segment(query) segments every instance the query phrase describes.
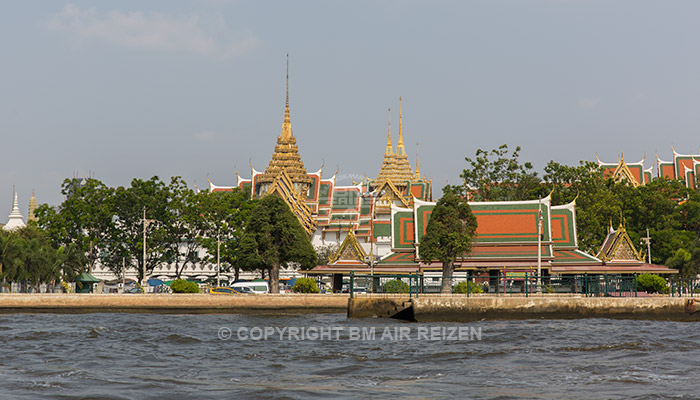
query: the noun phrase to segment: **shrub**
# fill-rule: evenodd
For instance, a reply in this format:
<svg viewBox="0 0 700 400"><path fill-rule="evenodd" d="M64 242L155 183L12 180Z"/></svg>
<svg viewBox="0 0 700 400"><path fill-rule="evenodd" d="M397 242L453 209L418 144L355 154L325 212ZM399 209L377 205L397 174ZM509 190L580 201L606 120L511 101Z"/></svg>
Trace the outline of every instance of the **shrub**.
<svg viewBox="0 0 700 400"><path fill-rule="evenodd" d="M319 293L320 291L315 280L311 278L298 278L295 282L292 291L295 293Z"/></svg>
<svg viewBox="0 0 700 400"><path fill-rule="evenodd" d="M454 293L459 293L466 294L467 292L467 283L466 281L462 281L457 284L454 288ZM468 286L469 288L469 292L472 293L481 293L483 292L481 286L473 282L470 282Z"/></svg>
<svg viewBox="0 0 700 400"><path fill-rule="evenodd" d="M175 293L199 293L199 288L198 284L194 282L190 282L182 279L177 279L172 282L170 286L171 290Z"/></svg>
<svg viewBox="0 0 700 400"><path fill-rule="evenodd" d="M648 293L667 293L667 283L665 279L657 275L647 274L646 273L638 276L637 279L637 288L644 291Z"/></svg>
<svg viewBox="0 0 700 400"><path fill-rule="evenodd" d="M403 281L398 279L393 280L389 281L384 284L384 292L389 293L408 293L410 289L408 284Z"/></svg>

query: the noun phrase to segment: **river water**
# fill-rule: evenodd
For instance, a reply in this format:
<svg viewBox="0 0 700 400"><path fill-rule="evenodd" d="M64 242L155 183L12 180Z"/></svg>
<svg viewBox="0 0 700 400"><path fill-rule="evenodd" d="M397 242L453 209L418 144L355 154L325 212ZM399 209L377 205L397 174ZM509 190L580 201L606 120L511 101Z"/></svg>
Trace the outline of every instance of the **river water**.
<svg viewBox="0 0 700 400"><path fill-rule="evenodd" d="M108 314L0 314L0 399L149 399L257 398L264 399L362 398L591 399L625 398L632 399L700 398L700 323L662 321L590 319L568 320L479 321L467 324L445 323L412 323L381 319L348 320L344 314L230 314L226 315Z"/></svg>

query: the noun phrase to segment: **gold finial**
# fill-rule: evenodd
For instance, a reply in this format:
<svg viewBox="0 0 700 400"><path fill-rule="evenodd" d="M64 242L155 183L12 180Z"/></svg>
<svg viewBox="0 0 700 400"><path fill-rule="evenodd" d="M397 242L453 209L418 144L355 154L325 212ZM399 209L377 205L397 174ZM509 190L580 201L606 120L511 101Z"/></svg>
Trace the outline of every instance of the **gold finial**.
<svg viewBox="0 0 700 400"><path fill-rule="evenodd" d="M289 56L287 52L287 58L286 81L286 97L284 117L282 132L280 138L284 141L288 140L292 137L292 133L290 117L289 98Z"/></svg>
<svg viewBox="0 0 700 400"><path fill-rule="evenodd" d="M416 179L420 179L419 160L419 144L420 143L416 142L416 173L415 175Z"/></svg>
<svg viewBox="0 0 700 400"><path fill-rule="evenodd" d="M385 153L385 155L393 155L393 149L391 141L391 135L390 116L390 107L388 110L388 134L387 145Z"/></svg>
<svg viewBox="0 0 700 400"><path fill-rule="evenodd" d="M402 130L402 107L401 102L402 98L400 96L400 117L399 136L396 154L399 155L404 155L406 154L404 145L403 141Z"/></svg>

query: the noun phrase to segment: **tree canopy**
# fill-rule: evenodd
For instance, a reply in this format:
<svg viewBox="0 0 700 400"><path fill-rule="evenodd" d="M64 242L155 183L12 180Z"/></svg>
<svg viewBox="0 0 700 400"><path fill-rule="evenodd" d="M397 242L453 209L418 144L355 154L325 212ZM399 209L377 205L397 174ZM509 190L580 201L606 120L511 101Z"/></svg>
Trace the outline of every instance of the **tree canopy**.
<svg viewBox="0 0 700 400"><path fill-rule="evenodd" d="M317 257L316 253L305 230L282 198L276 195L269 195L262 198L253 210L249 221L241 238L239 262L244 268L265 270L269 271L270 293L279 293L279 271L281 266L290 263L295 263L304 268L311 268L316 265Z"/></svg>
<svg viewBox="0 0 700 400"><path fill-rule="evenodd" d="M454 264L457 258L466 255L471 251L472 243L476 233L477 221L464 197L460 195L460 189L447 186L443 189L444 194L433 210L419 249L421 259L428 263L438 259L442 264L442 272L443 278L441 292L450 294L452 290L451 278L454 272Z"/></svg>

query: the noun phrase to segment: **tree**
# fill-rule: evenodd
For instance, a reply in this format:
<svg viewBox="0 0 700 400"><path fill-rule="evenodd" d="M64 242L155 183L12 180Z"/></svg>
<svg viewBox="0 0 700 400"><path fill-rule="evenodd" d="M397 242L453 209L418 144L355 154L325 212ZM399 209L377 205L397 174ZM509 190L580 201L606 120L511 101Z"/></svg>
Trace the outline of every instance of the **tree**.
<svg viewBox="0 0 700 400"><path fill-rule="evenodd" d="M97 262L103 254L114 230L112 203L114 191L96 179L66 179L62 186L62 194L67 197L59 207L53 207L43 204L37 209L38 226L44 230L55 247L66 246L81 250L84 254L85 268L82 270L93 270Z"/></svg>
<svg viewBox="0 0 700 400"><path fill-rule="evenodd" d="M520 163L518 159L521 148L519 146L509 155L508 145L504 144L498 148L487 151L478 148L474 159L468 157L464 158L471 166L460 174L464 182L466 192L475 201L504 201L536 199L542 195L542 190L539 179L530 162Z"/></svg>
<svg viewBox="0 0 700 400"><path fill-rule="evenodd" d="M428 263L438 260L442 263L442 273L443 277L441 293L452 293L452 277L454 273L454 264L457 258L466 256L471 250L477 227L477 221L467 201L459 195L459 189L447 185L443 190L443 195L434 208L419 248L421 259Z"/></svg>
<svg viewBox="0 0 700 400"><path fill-rule="evenodd" d="M291 211L283 199L276 195L269 195L262 198L253 210L249 221L241 238L240 249L240 263L244 268L265 270L269 272L270 293L279 293L279 270L282 265L294 262L305 268L313 268L317 260L316 253L305 230Z"/></svg>
<svg viewBox="0 0 700 400"><path fill-rule="evenodd" d="M63 247L55 248L44 231L30 224L18 230L9 232L0 231L0 263L3 280L7 282L23 282L31 285L38 291L40 283L50 283L55 284L56 280L62 277L73 278L75 274L75 269L80 269L84 264L83 252L77 251L74 245Z"/></svg>
<svg viewBox="0 0 700 400"><path fill-rule="evenodd" d="M166 225L168 218L168 204L169 194L167 186L155 176L146 181L139 179L133 179L129 188L119 187L114 191L113 210L116 217L116 223L109 242L110 247L109 252L112 256L106 259L107 266L114 272L121 271L122 257L124 257L128 265L136 268L139 280L144 279L144 270L147 275L163 262L168 243ZM144 210L146 218L146 255L145 266L143 256L144 242L143 238L144 220Z"/></svg>
<svg viewBox="0 0 700 400"><path fill-rule="evenodd" d="M576 199L576 213L577 235L580 249L595 254L604 240L611 222L615 221L619 222L622 214L624 200L619 197L612 188L617 185L613 180L605 177L601 168L595 163L581 161L578 166L569 166L550 161L545 168L544 180L548 190L552 190L552 204L566 204Z"/></svg>
<svg viewBox="0 0 700 400"><path fill-rule="evenodd" d="M199 261L199 251L201 244L200 237L204 234L206 227L197 196L193 190L189 189L181 177L172 177L170 185L166 187L168 194L164 225L165 229L164 243L164 259L172 263L175 268L176 276L179 280L183 270L189 265Z"/></svg>
<svg viewBox="0 0 700 400"><path fill-rule="evenodd" d="M338 252L339 248L338 244L330 243L332 244L318 246L316 247L317 259L317 265L325 265L329 264L331 258Z"/></svg>
<svg viewBox="0 0 700 400"><path fill-rule="evenodd" d="M219 239L221 244L219 253L222 271L234 271L234 280L238 280L240 269L238 261L241 255L240 242L244 229L250 218L253 209L257 203L257 200L250 200L250 191L244 191L236 188L231 192L199 193L196 197L196 201L199 207L205 228L203 234L199 239L208 256L207 261L215 263L216 261Z"/></svg>

